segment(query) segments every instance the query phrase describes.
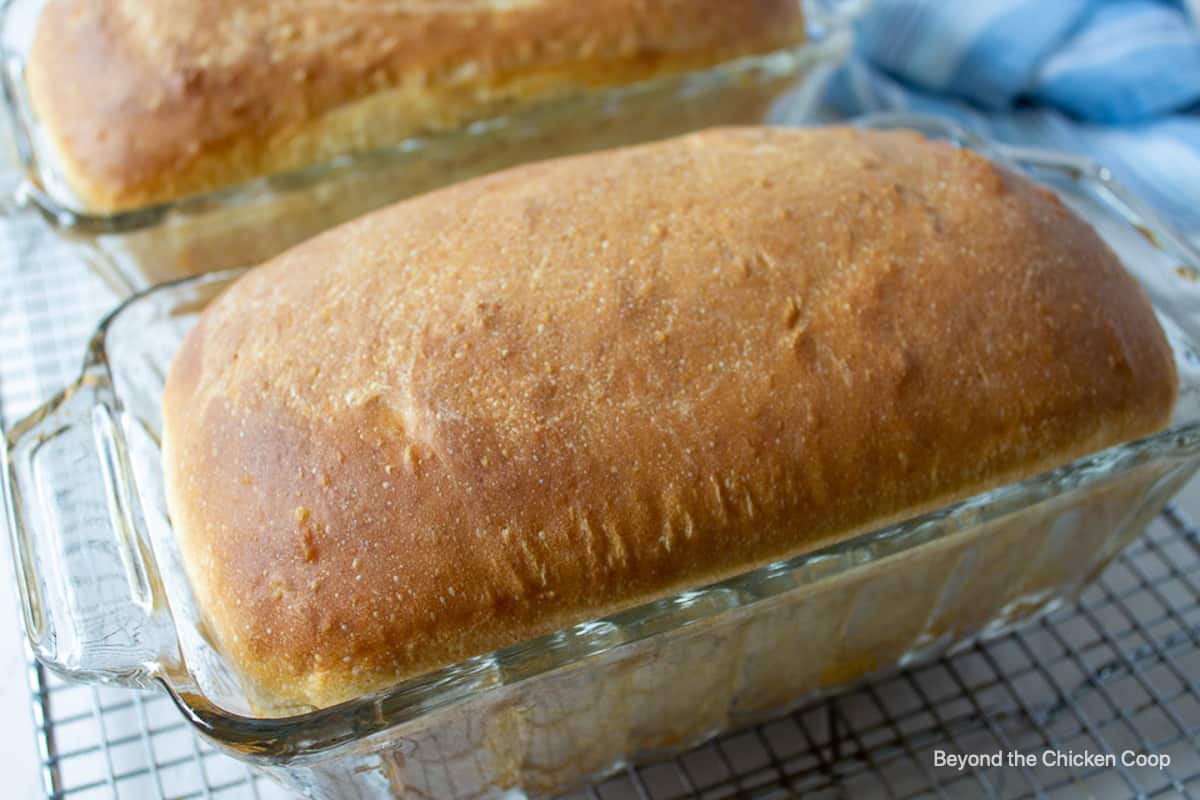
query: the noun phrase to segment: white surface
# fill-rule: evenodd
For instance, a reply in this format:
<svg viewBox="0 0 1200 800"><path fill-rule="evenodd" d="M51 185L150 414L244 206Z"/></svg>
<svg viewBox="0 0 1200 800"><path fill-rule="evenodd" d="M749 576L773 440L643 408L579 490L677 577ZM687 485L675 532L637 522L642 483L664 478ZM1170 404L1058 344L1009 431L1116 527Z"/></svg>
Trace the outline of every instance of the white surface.
<svg viewBox="0 0 1200 800"><path fill-rule="evenodd" d="M39 765L26 670L23 636L17 610L9 546L6 540L0 547L0 575L5 587L0 592L0 712L0 775L4 783L0 786L0 796L17 800L32 800L43 796L39 773Z"/></svg>

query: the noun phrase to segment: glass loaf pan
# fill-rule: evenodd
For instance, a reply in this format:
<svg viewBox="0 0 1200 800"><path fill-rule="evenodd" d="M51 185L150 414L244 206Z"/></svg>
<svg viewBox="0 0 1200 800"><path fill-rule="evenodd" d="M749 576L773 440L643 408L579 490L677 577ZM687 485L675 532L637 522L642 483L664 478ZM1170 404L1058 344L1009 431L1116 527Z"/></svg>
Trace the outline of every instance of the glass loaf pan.
<svg viewBox="0 0 1200 800"><path fill-rule="evenodd" d="M130 300L107 319L91 342L81 380L10 431L3 479L27 630L37 657L67 678L166 691L186 718L218 747L251 763L281 783L318 798L407 796L425 798L546 796L624 763L682 749L719 731L771 715L815 692L832 690L878 670L913 662L977 634L988 635L1070 599L1140 532L1200 465L1200 291L1197 253L1114 185L1106 172L1067 155L987 145L932 119L874 117L861 125L914 128L975 148L1054 187L1107 238L1152 296L1175 353L1182 388L1169 430L1114 447L1061 468L741 575L456 664L341 705L286 718L253 718L236 677L209 643L179 561L163 498L158 439L162 382L168 362L199 310L238 274L212 274L153 289Z"/></svg>
<svg viewBox="0 0 1200 800"><path fill-rule="evenodd" d="M37 16L46 0L6 0L0 30L5 56L3 75L8 120L14 131L25 179L16 192L16 203L41 214L55 230L81 242L87 262L121 295L165 281L216 270L257 264L317 232L399 199L522 162L658 139L717 125L763 123L786 106L791 114L806 105L805 79L824 73L850 50L850 24L865 0L795 0L803 5L809 41L802 45L616 88L584 90L505 117L479 121L460 130L411 138L387 148L134 211L111 214L89 213L71 194L55 166L55 152L32 109L24 79L25 65Z"/></svg>

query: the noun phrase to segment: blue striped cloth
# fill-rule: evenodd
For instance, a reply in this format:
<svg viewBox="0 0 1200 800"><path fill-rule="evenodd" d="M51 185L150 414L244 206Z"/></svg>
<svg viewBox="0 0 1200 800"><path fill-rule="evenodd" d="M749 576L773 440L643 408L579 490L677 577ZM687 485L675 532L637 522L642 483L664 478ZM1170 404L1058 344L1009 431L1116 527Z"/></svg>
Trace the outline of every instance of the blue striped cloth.
<svg viewBox="0 0 1200 800"><path fill-rule="evenodd" d="M971 130L999 141L1054 148L1084 154L1105 165L1185 233L1200 237L1200 29L1181 3L1168 0L980 0L945 2L938 0L877 0L858 25L857 57L832 75L821 101L841 116L888 110L904 110L946 115Z"/></svg>

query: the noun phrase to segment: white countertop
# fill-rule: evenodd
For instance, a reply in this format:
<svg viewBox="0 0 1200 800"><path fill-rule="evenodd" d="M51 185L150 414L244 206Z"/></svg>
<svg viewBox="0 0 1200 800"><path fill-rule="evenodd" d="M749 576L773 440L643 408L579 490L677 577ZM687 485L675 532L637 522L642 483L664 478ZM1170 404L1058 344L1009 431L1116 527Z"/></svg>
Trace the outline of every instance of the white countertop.
<svg viewBox="0 0 1200 800"><path fill-rule="evenodd" d="M33 718L23 634L18 614L10 551L6 541L0 548L0 574L6 589L0 591L0 674L4 679L0 683L0 772L5 783L0 795L15 800L31 800L44 797L40 774L40 762Z"/></svg>

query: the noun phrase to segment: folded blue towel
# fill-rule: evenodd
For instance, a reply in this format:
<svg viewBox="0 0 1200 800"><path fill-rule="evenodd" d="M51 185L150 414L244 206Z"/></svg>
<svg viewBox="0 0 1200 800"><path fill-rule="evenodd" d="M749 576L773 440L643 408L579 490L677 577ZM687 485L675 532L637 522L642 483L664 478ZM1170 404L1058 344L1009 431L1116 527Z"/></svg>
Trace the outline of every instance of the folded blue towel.
<svg viewBox="0 0 1200 800"><path fill-rule="evenodd" d="M1112 169L1116 176L1152 204L1186 234L1200 238L1200 30L1180 3L1163 0L973 0L967 3L936 0L877 0L858 25L857 56L832 76L822 99L827 106L843 116L886 110L907 110L945 115L978 133L1000 141L1059 149L1084 154Z"/></svg>

